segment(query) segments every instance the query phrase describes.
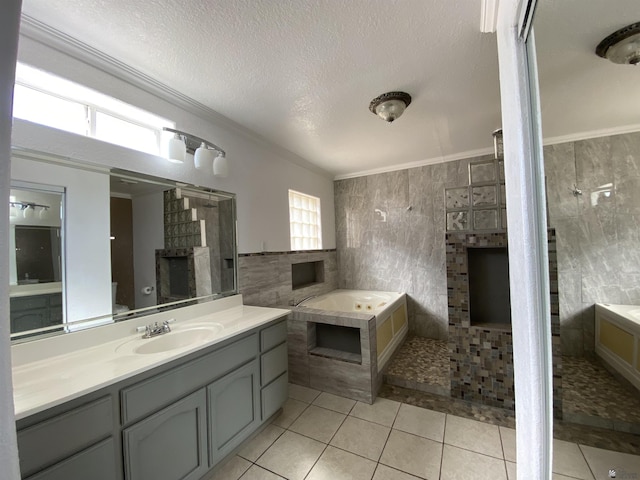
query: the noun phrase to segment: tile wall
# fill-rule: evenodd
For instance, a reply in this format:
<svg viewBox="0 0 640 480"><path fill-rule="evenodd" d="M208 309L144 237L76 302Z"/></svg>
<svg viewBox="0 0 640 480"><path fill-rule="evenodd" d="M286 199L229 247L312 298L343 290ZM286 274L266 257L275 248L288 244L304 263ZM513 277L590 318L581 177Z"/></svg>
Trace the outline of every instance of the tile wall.
<svg viewBox="0 0 640 480"><path fill-rule="evenodd" d="M240 254L238 260L238 273L239 291L243 296L244 303L248 305L265 306L285 306L303 299L311 295L317 295L329 292L337 288L338 280L338 273L335 250L323 250L307 252L271 252L251 254ZM324 278L322 282L306 287L293 290L292 285L291 265L295 263L312 262L324 261Z"/></svg>
<svg viewBox="0 0 640 480"><path fill-rule="evenodd" d="M550 225L557 233L561 334L563 354L579 356L594 351L594 302L640 304L640 132L568 143L545 147L545 157ZM468 162L492 157L480 157L362 177L335 181L336 233L340 288L347 288L402 291L407 292L410 328L416 334L446 341L448 327L445 258L445 227L444 188L468 185ZM576 184L584 193L575 198L571 191Z"/></svg>
<svg viewBox="0 0 640 480"><path fill-rule="evenodd" d="M594 352L594 303L630 304L640 305L640 132L548 146L544 149L548 196L549 226L556 228L558 259L562 350L564 355L580 356ZM574 196L571 191L576 184L582 195Z"/></svg>

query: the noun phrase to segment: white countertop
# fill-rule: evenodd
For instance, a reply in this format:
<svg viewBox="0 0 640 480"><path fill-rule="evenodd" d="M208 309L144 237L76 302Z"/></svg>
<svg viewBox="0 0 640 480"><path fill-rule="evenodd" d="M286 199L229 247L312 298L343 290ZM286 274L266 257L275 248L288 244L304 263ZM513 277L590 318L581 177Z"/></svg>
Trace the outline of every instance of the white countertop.
<svg viewBox="0 0 640 480"><path fill-rule="evenodd" d="M47 283L39 283L19 285L10 285L9 293L11 298L49 294L54 293L62 293L62 282L49 282Z"/></svg>
<svg viewBox="0 0 640 480"><path fill-rule="evenodd" d="M14 360L13 383L16 421L23 418L81 396L215 344L286 315L290 311L282 309L243 306L241 294L231 297L206 303L92 329L88 331L73 333L12 346L12 355ZM188 329L190 324L217 323L223 327L212 340L160 353L146 354L131 354L127 348L116 349L123 344L140 337L141 333L134 333L137 326L145 325L156 321L160 322L170 318L176 321L170 325L173 331Z"/></svg>

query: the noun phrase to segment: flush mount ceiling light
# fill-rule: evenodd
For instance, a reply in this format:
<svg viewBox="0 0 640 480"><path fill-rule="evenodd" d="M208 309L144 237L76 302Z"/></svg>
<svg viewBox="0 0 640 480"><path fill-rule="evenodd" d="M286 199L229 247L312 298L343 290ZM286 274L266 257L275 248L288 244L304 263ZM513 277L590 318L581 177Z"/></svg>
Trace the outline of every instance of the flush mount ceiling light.
<svg viewBox="0 0 640 480"><path fill-rule="evenodd" d="M387 122L390 123L399 118L411 102L411 96L404 92L388 92L377 97L370 102L369 108L371 112L377 115Z"/></svg>
<svg viewBox="0 0 640 480"><path fill-rule="evenodd" d="M226 177L228 173L228 168L225 151L213 143L193 135L167 127L163 127L163 131L169 132L174 134L173 138L169 139L166 156L169 161L176 163L183 163L186 153L194 154L194 164L197 169L202 170L213 169L214 176L222 177Z"/></svg>
<svg viewBox="0 0 640 480"><path fill-rule="evenodd" d="M606 58L615 63L620 64L640 65L640 22L638 22L627 26L613 33L601 41L596 48L596 54L602 58Z"/></svg>

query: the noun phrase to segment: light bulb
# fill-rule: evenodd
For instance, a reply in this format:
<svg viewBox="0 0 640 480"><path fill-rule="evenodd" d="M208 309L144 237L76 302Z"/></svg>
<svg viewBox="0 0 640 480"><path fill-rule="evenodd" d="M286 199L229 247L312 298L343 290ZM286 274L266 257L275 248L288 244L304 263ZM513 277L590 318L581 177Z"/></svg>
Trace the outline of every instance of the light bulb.
<svg viewBox="0 0 640 480"><path fill-rule="evenodd" d="M34 207L28 205L24 208L23 213L23 217L26 219L33 219L35 212Z"/></svg>
<svg viewBox="0 0 640 480"><path fill-rule="evenodd" d="M168 160L173 163L183 163L186 155L186 146L183 140L177 132L172 139L171 137L168 142L167 155Z"/></svg>
<svg viewBox="0 0 640 480"><path fill-rule="evenodd" d="M213 150L208 149L204 142L202 142L201 146L196 149L194 156L194 164L196 169L201 170L205 170L210 169L213 161Z"/></svg>
<svg viewBox="0 0 640 480"><path fill-rule="evenodd" d="M224 154L221 153L220 152L213 162L213 168L214 176L219 177L227 177L228 173L228 163L226 158Z"/></svg>

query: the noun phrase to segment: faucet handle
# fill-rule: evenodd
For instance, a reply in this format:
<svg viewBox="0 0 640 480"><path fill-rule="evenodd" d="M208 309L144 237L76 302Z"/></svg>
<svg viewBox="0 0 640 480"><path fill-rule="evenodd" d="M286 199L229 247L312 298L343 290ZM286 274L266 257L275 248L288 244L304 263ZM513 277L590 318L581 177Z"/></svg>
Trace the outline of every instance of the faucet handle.
<svg viewBox="0 0 640 480"><path fill-rule="evenodd" d="M168 333L171 332L171 329L169 325L169 321L164 321L161 328L164 333Z"/></svg>

